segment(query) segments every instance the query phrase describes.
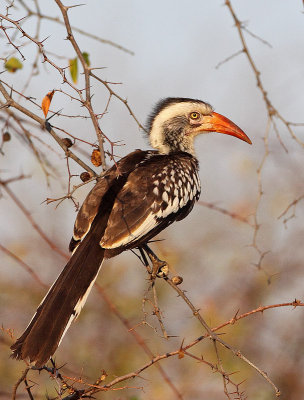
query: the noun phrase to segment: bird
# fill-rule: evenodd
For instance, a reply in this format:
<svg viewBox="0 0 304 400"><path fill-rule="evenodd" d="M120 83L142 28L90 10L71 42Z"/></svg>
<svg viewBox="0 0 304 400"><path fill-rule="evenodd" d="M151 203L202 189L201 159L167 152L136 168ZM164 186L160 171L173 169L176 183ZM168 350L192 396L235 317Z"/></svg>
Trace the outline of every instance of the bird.
<svg viewBox="0 0 304 400"><path fill-rule="evenodd" d="M249 137L229 119L215 112L210 104L198 99L170 97L161 100L156 104L147 121L147 131L152 150L135 150L118 161L99 179L84 201L76 217L73 235L68 249L73 253L66 265L38 307L36 312L24 332L11 347L13 358L26 360L33 366L42 367L54 354L71 324L78 316L96 279L103 261L131 249L139 249L146 252L150 259L158 265L163 265L149 248L148 242L173 222L183 220L191 211L201 192L199 173L199 163L194 150L194 140L197 135L212 132L216 132L233 136L251 144Z"/></svg>

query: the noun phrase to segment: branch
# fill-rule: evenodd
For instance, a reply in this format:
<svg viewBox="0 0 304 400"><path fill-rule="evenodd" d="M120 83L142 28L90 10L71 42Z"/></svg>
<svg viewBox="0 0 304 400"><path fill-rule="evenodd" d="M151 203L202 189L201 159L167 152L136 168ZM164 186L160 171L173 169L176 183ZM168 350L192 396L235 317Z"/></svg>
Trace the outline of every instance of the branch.
<svg viewBox="0 0 304 400"><path fill-rule="evenodd" d="M12 400L16 400L16 398L17 390L19 386L22 382L26 380L26 377L30 369L30 367L27 367L21 376L18 380L16 384L14 385L13 390L12 396Z"/></svg>
<svg viewBox="0 0 304 400"><path fill-rule="evenodd" d="M139 346L141 346L145 353L151 358L155 357L150 349L142 337L136 330L132 329L132 327L128 320L124 317L121 314L113 302L109 298L106 294L103 288L97 283L95 283L95 287L97 288L98 292L110 309L113 314L115 314L122 323L126 328L130 334L132 334ZM181 394L172 382L168 376L165 370L158 364L156 364L158 370L165 381L169 386L172 390L175 395L178 399L182 400L183 398Z"/></svg>
<svg viewBox="0 0 304 400"><path fill-rule="evenodd" d="M295 300L291 302L275 304L266 306L261 306L253 310L247 312L240 315L237 315L238 313L235 314L233 318L232 318L228 321L214 328L212 328L212 331L217 331L228 325L233 325L239 320L247 317L257 313L263 313L264 311L276 308L287 307L292 307L294 308L299 307L303 307L304 303L299 300L295 299Z"/></svg>
<svg viewBox="0 0 304 400"><path fill-rule="evenodd" d="M40 127L46 127L46 121L14 101L4 87L0 79L0 91L4 97L7 102L9 103L10 107L16 108L16 109L29 117L39 123ZM66 156L71 158L83 168L92 174L92 176L97 176L97 174L71 151L54 131L49 124L47 125L48 129L47 130L65 152Z"/></svg>
<svg viewBox="0 0 304 400"><path fill-rule="evenodd" d="M116 43L110 40L101 38L89 32L83 30L75 26L71 26L72 30L92 39L111 46L123 51L131 55L132 55L136 54L134 52L128 49L123 46ZM45 19L51 21L52 21L61 25L65 25L63 21L61 21L59 17L55 17L44 14L40 12L36 12L30 9L27 4L24 3L23 0L19 0L19 1L26 10L28 13L28 17L33 16L39 17L37 18L40 19Z"/></svg>
<svg viewBox="0 0 304 400"><path fill-rule="evenodd" d="M243 32L244 27L241 22L238 18L233 8L230 0L225 0L225 5L227 6L234 21L243 47L242 51L246 56L253 71L256 78L257 86L261 93L266 106L269 118L271 119L275 116L282 121L288 130L293 139L302 147L304 147L304 143L298 138L290 127L291 124L286 120L272 104L266 91L263 85L261 78L261 73L257 67L250 52L245 39ZM251 36L253 34L250 32Z"/></svg>
<svg viewBox="0 0 304 400"><path fill-rule="evenodd" d="M7 255L12 258L24 268L32 277L38 284L46 288L48 288L48 285L41 281L41 280L34 270L20 258L5 247L0 243L0 250Z"/></svg>
<svg viewBox="0 0 304 400"><path fill-rule="evenodd" d="M223 208L219 207L212 203L199 200L198 203L199 204L210 209L217 211L232 218L240 221L252 227L255 226L251 223L250 223L247 217L244 217L238 214L227 210Z"/></svg>
<svg viewBox="0 0 304 400"><path fill-rule="evenodd" d="M65 7L60 0L55 0L62 14L67 33L67 38L71 43L81 63L84 72L85 82L85 89L86 97L84 102L83 100L83 104L87 109L91 117L92 122L99 142L99 148L101 156L101 159L103 170L106 170L105 153L103 144L105 135L103 133L99 125L96 115L93 110L91 100L90 75L90 69L86 62L84 58L83 53L80 49L78 44L75 39L73 34L68 15L68 11L70 7Z"/></svg>
<svg viewBox="0 0 304 400"><path fill-rule="evenodd" d="M261 226L257 216L263 194L262 179L262 171L269 153L268 143L271 126L273 127L279 142L285 151L287 151L286 147L283 143L279 134L275 121L275 117L280 120L287 129L293 139L302 147L304 147L304 142L300 140L291 128L292 124L286 120L278 110L273 105L270 99L261 79L261 73L253 59L248 47L243 31L247 31L252 36L261 40L266 44L267 42L253 34L247 30L237 16L233 8L230 0L225 0L225 4L228 8L231 15L234 21L242 47L241 52L245 54L256 79L257 86L262 95L263 100L267 109L268 119L266 130L263 138L265 151L261 162L257 170L258 186L258 191L254 216L253 237L251 246L256 249L259 255L259 262L257 263L257 267L265 272L268 280L270 275L262 268L261 263L265 251L260 248L257 242L257 237Z"/></svg>
<svg viewBox="0 0 304 400"><path fill-rule="evenodd" d="M172 287L185 302L191 310L193 314L199 321L201 325L205 328L208 333L206 337L209 337L221 344L224 347L232 352L236 356L242 360L256 370L273 388L278 398L281 395L279 390L265 372L262 370L242 354L240 350L236 349L216 335L214 335L214 332L205 321L199 312L199 310L195 307L187 296L186 297L185 291L181 290L179 286L177 286L173 283L171 279L165 278L166 282Z"/></svg>
<svg viewBox="0 0 304 400"><path fill-rule="evenodd" d="M35 222L30 213L19 199L8 186L6 182L4 181L0 181L0 184L17 206L22 212L28 220L32 226L38 233L45 242L54 250L59 254L66 259L70 258L69 257L68 255L57 247L54 242L51 241L48 237L42 230L36 222Z"/></svg>

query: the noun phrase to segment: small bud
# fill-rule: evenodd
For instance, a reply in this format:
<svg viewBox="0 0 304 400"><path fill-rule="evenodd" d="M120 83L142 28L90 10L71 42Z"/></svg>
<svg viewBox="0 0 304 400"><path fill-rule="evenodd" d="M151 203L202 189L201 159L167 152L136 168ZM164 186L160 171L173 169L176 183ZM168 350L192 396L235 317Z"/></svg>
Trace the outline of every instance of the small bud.
<svg viewBox="0 0 304 400"><path fill-rule="evenodd" d="M102 370L101 373L101 375L99 379L101 380L99 381L104 381L108 375L107 376L107 372L104 370Z"/></svg>
<svg viewBox="0 0 304 400"><path fill-rule="evenodd" d="M98 149L94 149L91 156L91 161L93 165L97 167L101 166L102 162L101 161L101 155L99 150Z"/></svg>
<svg viewBox="0 0 304 400"><path fill-rule="evenodd" d="M91 174L88 172L82 172L80 175L80 179L84 182L88 181L91 177Z"/></svg>
<svg viewBox="0 0 304 400"><path fill-rule="evenodd" d="M180 359L184 358L184 352L180 349L178 353L178 359Z"/></svg>
<svg viewBox="0 0 304 400"><path fill-rule="evenodd" d="M64 145L68 148L72 146L73 144L72 140L69 138L63 138L62 141Z"/></svg>
<svg viewBox="0 0 304 400"><path fill-rule="evenodd" d="M178 285L179 285L183 282L183 278L180 276L173 276L172 279L173 284L177 286Z"/></svg>
<svg viewBox="0 0 304 400"><path fill-rule="evenodd" d="M2 138L3 142L7 142L11 140L11 136L9 132L7 132L7 131L3 133Z"/></svg>

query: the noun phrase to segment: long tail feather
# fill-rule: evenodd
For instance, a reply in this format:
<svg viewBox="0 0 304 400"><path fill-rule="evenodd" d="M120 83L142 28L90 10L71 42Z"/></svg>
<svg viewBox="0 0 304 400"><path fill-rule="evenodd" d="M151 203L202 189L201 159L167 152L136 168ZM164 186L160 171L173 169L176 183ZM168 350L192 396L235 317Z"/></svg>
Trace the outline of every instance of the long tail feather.
<svg viewBox="0 0 304 400"><path fill-rule="evenodd" d="M55 352L71 323L79 314L96 279L104 257L104 249L100 248L99 241L101 236L101 225L95 224L83 241L78 247L57 279L39 306L36 312L25 331L20 337L11 347L13 351L12 357L18 359L27 359L32 363L38 367L43 366Z"/></svg>

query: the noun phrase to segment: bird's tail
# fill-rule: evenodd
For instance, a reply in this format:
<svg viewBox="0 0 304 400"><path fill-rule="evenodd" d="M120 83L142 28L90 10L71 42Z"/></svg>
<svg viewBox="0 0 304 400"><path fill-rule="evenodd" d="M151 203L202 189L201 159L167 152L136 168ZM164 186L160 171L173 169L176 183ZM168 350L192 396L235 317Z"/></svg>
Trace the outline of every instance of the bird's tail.
<svg viewBox="0 0 304 400"><path fill-rule="evenodd" d="M100 237L98 229L91 229L89 233L78 247L65 267L42 301L25 331L11 347L13 351L12 357L18 359L27 359L32 363L38 367L44 365L55 352L71 323L79 314L95 281L101 266L104 256L104 250L100 247L98 238L96 236Z"/></svg>

